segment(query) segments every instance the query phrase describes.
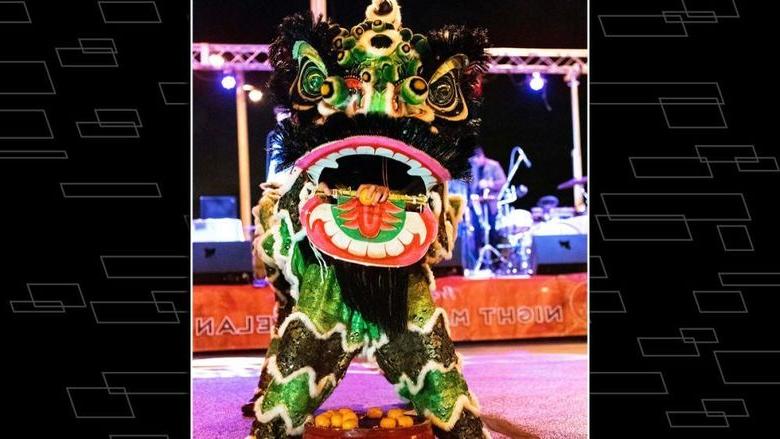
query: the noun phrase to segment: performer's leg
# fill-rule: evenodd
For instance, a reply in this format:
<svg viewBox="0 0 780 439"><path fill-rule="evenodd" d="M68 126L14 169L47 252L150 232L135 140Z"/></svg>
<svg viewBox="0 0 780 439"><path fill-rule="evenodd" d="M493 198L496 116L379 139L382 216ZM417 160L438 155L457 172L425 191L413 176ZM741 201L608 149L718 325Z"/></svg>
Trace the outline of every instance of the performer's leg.
<svg viewBox="0 0 780 439"><path fill-rule="evenodd" d="M490 228L489 238L490 244L496 247L499 242L500 236L496 227L496 221L498 213L498 209L497 206L491 205L488 208L488 221Z"/></svg>
<svg viewBox="0 0 780 439"><path fill-rule="evenodd" d="M325 338L316 330L306 315L300 312L295 312L288 317L279 328L278 344L266 360L261 375L259 396L254 405L255 419L252 426L251 435L257 439L273 439L299 436L303 431L303 426L310 418L311 414L329 395L343 377L356 350L345 351L342 333L337 331Z"/></svg>
<svg viewBox="0 0 780 439"><path fill-rule="evenodd" d="M275 291L276 299L275 313L276 313L274 326L271 332L271 338L269 346L266 352L264 363L262 367L258 383L255 392L248 402L241 407L242 414L247 417L254 417L254 402L261 396L264 389L267 388L268 382L271 378L267 371L267 365L268 359L276 355L279 344L279 325L289 316L292 311L294 302L286 290L279 290Z"/></svg>
<svg viewBox="0 0 780 439"><path fill-rule="evenodd" d="M429 418L434 425L438 438L476 439L487 435L479 418L478 403L469 391L460 369L460 363L449 335L444 312L432 302L427 274L421 271L410 276L409 295L409 327L402 333L388 336L388 341L376 350L376 358L387 379L392 382L401 397L410 401L419 413Z"/></svg>

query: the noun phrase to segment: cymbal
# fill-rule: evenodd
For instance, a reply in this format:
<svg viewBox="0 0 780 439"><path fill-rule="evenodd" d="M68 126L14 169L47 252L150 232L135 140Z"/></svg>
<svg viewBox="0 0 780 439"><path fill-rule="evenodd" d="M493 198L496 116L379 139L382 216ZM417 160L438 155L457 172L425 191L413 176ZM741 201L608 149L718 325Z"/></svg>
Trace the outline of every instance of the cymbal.
<svg viewBox="0 0 780 439"><path fill-rule="evenodd" d="M588 176L583 176L583 177L571 179L562 183L557 186L557 189L561 190L565 189L569 189L577 185L583 185L588 183Z"/></svg>

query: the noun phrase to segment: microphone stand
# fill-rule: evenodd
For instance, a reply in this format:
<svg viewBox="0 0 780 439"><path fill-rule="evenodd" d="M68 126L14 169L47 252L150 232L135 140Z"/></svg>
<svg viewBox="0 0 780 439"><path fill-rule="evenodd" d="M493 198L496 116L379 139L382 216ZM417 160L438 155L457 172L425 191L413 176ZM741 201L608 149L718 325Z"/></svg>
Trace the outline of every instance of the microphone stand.
<svg viewBox="0 0 780 439"><path fill-rule="evenodd" d="M490 243L489 238L492 228L489 222L487 211L490 206L482 206L482 213L480 221L482 227L484 244L479 250L477 262L474 269L474 273L478 273L483 265L488 254L492 254L498 257L500 261L507 262L501 253ZM510 203L517 199L517 194L513 191L513 197L506 196L506 192L509 187L512 179L519 168L521 162L527 161L527 157L521 147L515 146L510 155L510 172L505 182L499 191L499 196L497 200L497 205L500 206ZM515 152L519 153L519 160L515 160Z"/></svg>
<svg viewBox="0 0 780 439"><path fill-rule="evenodd" d="M516 192L512 200L505 200L507 190L510 186L512 180L514 176L519 169L520 163L527 161L527 156L520 146L515 146L510 153L510 171L504 184L499 191L499 199L498 204L501 205L513 202L517 199ZM519 154L516 160L515 156L516 152Z"/></svg>

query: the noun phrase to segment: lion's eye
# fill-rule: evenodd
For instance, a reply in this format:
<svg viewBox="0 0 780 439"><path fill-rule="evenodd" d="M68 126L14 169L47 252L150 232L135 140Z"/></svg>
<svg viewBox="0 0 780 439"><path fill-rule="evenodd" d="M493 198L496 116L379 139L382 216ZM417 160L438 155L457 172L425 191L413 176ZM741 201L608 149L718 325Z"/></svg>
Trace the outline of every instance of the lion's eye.
<svg viewBox="0 0 780 439"><path fill-rule="evenodd" d="M304 107L307 107L312 105L321 98L321 88L328 74L325 66L316 50L307 43L303 42L299 42L294 48L295 56L298 62L298 72L293 89L292 97L297 104Z"/></svg>
<svg viewBox="0 0 780 439"><path fill-rule="evenodd" d="M443 63L433 74L428 84L429 90L427 97L427 102L436 115L444 119L456 121L465 119L468 115L468 109L462 92L459 84L461 75L463 70L468 63L467 58L463 55L455 55Z"/></svg>

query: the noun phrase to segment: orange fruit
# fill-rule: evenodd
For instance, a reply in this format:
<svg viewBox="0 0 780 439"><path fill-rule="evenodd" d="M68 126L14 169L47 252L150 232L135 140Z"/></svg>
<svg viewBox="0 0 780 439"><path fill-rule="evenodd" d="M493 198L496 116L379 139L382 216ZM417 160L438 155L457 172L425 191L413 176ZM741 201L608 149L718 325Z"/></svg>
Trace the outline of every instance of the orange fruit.
<svg viewBox="0 0 780 439"><path fill-rule="evenodd" d="M323 427L325 428L330 427L331 423L330 418L324 415L325 414L321 414L315 417L315 426L319 427Z"/></svg>
<svg viewBox="0 0 780 439"><path fill-rule="evenodd" d="M330 423L332 427L341 427L343 419L341 414L339 413L334 413L330 418Z"/></svg>
<svg viewBox="0 0 780 439"><path fill-rule="evenodd" d="M398 418L397 421L399 427L411 427L414 423L414 421L412 417L404 415Z"/></svg>
<svg viewBox="0 0 780 439"><path fill-rule="evenodd" d="M404 409L395 408L393 409L388 410L387 415L388 418L396 419L404 415Z"/></svg>
<svg viewBox="0 0 780 439"><path fill-rule="evenodd" d="M358 423L356 416L355 418L347 418L343 420L341 428L345 430L350 430L356 428Z"/></svg>
<svg viewBox="0 0 780 439"><path fill-rule="evenodd" d="M368 409L366 414L368 418L374 419L378 419L382 418L383 414L383 412L381 408L377 407L372 407Z"/></svg>
<svg viewBox="0 0 780 439"><path fill-rule="evenodd" d="M396 427L396 419L392 418L385 417L380 420L380 427L383 428L387 429L391 429Z"/></svg>

